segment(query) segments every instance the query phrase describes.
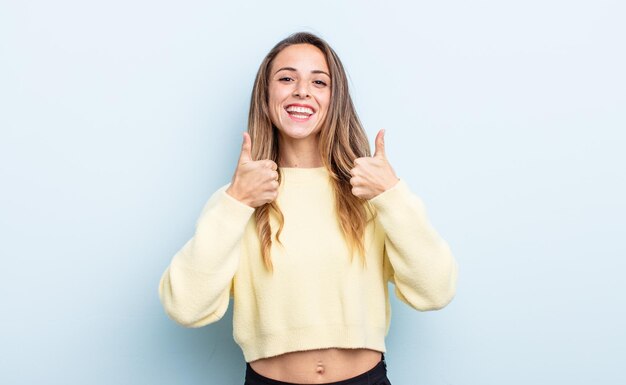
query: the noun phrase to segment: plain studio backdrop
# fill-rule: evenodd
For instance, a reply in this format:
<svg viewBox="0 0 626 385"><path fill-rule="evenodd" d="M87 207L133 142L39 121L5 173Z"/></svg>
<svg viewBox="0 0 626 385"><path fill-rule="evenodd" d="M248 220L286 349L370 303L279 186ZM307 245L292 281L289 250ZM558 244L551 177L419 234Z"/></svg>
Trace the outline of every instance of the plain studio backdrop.
<svg viewBox="0 0 626 385"><path fill-rule="evenodd" d="M380 128L386 128L386 151L393 168L425 202L431 222L451 246L460 268L457 296L446 308L435 312L416 312L392 295L392 325L387 339L389 376L394 385L626 384L623 365L625 346L625 228L626 101L625 4L620 1L394 1L240 2L116 0L110 1L2 1L0 7L0 253L1 257L0 384L243 384L245 360L232 338L232 304L223 320L200 329L181 328L166 316L157 297L158 280L173 256L193 234L196 219L209 196L231 178L240 149L254 76L264 55L281 39L301 29L321 35L335 48L347 70L355 104L371 142Z"/></svg>

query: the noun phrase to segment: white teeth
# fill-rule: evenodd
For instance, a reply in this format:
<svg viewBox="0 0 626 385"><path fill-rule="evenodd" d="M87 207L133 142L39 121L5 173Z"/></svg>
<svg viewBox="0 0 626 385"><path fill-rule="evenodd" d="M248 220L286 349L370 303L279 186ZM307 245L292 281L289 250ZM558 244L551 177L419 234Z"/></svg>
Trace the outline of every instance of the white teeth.
<svg viewBox="0 0 626 385"><path fill-rule="evenodd" d="M285 110L288 112L296 112L308 114L310 115L314 113L312 109L311 108L296 106L290 106Z"/></svg>

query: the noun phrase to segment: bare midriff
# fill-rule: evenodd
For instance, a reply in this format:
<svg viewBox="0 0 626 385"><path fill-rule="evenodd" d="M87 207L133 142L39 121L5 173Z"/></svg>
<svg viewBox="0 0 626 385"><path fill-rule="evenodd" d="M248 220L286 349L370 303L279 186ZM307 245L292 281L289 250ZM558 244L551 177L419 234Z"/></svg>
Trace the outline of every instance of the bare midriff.
<svg viewBox="0 0 626 385"><path fill-rule="evenodd" d="M332 348L292 352L276 356L260 359L249 363L252 369L263 376L280 381L304 384L319 384L340 381L357 376L368 371L377 365L381 359L381 352L368 349L349 349Z"/></svg>

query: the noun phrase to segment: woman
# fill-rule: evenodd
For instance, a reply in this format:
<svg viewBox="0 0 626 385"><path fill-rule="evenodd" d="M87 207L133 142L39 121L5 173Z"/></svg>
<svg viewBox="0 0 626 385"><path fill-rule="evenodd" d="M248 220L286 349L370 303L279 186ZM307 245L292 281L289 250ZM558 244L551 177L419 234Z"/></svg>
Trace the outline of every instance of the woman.
<svg viewBox="0 0 626 385"><path fill-rule="evenodd" d="M394 172L385 155L383 130L377 134L374 155L370 157L369 144L351 101L345 71L335 52L325 41L310 33L296 33L279 42L267 55L259 68L252 93L248 128L232 180L215 191L202 210L194 235L173 258L160 281L159 294L168 316L186 327L200 327L219 320L227 310L230 297L234 300L233 337L241 348L247 361L245 385L288 384L390 384L386 374L384 339L389 329L391 312L387 282L394 282L396 296L411 307L421 311L441 309L455 296L458 266L447 244L430 225L422 202Z"/></svg>

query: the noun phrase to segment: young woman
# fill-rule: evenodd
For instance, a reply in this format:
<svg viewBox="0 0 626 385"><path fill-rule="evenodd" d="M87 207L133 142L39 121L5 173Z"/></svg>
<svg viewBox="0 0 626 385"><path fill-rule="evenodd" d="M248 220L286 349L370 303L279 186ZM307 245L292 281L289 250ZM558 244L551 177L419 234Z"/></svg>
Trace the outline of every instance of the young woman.
<svg viewBox="0 0 626 385"><path fill-rule="evenodd" d="M395 295L406 304L420 311L443 309L455 296L458 267L449 247L430 224L423 203L394 172L385 155L383 129L376 135L374 156L370 155L369 142L351 101L346 74L336 53L324 40L310 33L296 33L279 42L261 62L252 93L248 127L232 180L213 193L197 221L195 234L176 254L160 280L159 294L168 316L186 327L199 327L220 320L233 297L233 334L247 361L245 385L317 384L366 385L390 384L383 355L391 314L387 282L395 284Z"/></svg>

